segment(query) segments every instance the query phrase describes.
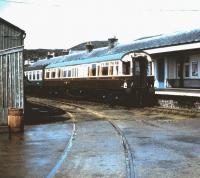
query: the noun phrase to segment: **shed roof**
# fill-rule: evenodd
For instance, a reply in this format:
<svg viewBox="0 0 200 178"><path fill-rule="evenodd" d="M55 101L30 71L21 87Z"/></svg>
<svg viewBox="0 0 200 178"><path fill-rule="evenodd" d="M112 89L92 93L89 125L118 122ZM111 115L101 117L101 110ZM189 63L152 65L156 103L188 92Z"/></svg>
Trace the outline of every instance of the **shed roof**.
<svg viewBox="0 0 200 178"><path fill-rule="evenodd" d="M21 29L13 24L0 17L0 22L3 23L7 24L9 26L17 31L21 32L21 33L25 34L25 31Z"/></svg>

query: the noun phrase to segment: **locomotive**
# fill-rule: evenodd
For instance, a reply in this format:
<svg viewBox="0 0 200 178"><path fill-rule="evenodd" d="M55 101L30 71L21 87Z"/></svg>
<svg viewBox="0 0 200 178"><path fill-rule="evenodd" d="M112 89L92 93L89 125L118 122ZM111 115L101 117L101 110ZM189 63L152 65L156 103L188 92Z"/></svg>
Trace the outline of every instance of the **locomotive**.
<svg viewBox="0 0 200 178"><path fill-rule="evenodd" d="M40 61L25 69L25 75L27 79L25 90L26 93L47 94L53 96L70 96L72 95L85 98L95 98L103 100L108 100L112 102L126 102L140 105L143 104L150 104L154 96L154 77L152 74L152 59L148 54L142 51L133 51L129 49L125 50L123 45L121 46L114 46L113 44L108 47L93 49L93 44L87 44L86 51L52 58L48 60Z"/></svg>

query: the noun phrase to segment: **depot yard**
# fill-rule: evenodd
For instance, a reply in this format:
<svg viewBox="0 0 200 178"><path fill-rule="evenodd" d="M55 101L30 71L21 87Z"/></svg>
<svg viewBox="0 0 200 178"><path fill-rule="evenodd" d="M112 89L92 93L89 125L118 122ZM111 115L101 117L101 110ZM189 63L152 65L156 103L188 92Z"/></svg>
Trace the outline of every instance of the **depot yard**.
<svg viewBox="0 0 200 178"><path fill-rule="evenodd" d="M181 112L172 112L150 108L137 108L117 106L110 107L109 105L87 102L80 102L64 101L60 102L55 100L34 98L28 98L29 103L29 114L26 118L25 132L22 134L12 134L10 138L7 132L1 133L0 142L0 172L2 177L96 177L149 177L166 177L186 178L191 177L195 178L200 177L200 125L199 114L188 114Z"/></svg>

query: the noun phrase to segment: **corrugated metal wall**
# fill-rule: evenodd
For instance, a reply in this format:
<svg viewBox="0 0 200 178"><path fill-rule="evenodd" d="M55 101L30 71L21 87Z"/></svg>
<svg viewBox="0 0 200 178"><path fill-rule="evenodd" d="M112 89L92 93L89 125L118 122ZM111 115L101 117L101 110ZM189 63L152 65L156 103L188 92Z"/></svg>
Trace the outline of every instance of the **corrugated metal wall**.
<svg viewBox="0 0 200 178"><path fill-rule="evenodd" d="M22 108L24 107L24 100L23 79L23 60L22 55L23 47L17 47L19 48L15 48L8 50L0 51L0 125L7 125L7 111L9 107Z"/></svg>

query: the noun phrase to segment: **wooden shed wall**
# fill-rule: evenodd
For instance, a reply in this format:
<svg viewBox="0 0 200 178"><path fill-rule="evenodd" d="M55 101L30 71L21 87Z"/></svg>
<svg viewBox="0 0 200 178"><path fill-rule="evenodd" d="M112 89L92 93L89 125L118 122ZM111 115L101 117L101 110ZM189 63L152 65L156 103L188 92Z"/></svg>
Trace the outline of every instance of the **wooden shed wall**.
<svg viewBox="0 0 200 178"><path fill-rule="evenodd" d="M12 24L1 18L0 19L0 125L7 125L7 120L8 108L11 107L20 108L24 108L24 99L23 78L23 46L25 34L25 32L16 26Z"/></svg>
<svg viewBox="0 0 200 178"><path fill-rule="evenodd" d="M1 51L0 54L0 125L6 125L7 123L7 112L9 107L22 108L24 108L24 99L23 78L23 62L22 55L23 47L19 47L21 48L16 48L11 50L5 51Z"/></svg>
<svg viewBox="0 0 200 178"><path fill-rule="evenodd" d="M0 19L0 50L2 50L7 49L19 46L22 46L23 44L23 37L25 34L24 32L18 29L14 26L13 26L8 23L6 23Z"/></svg>

